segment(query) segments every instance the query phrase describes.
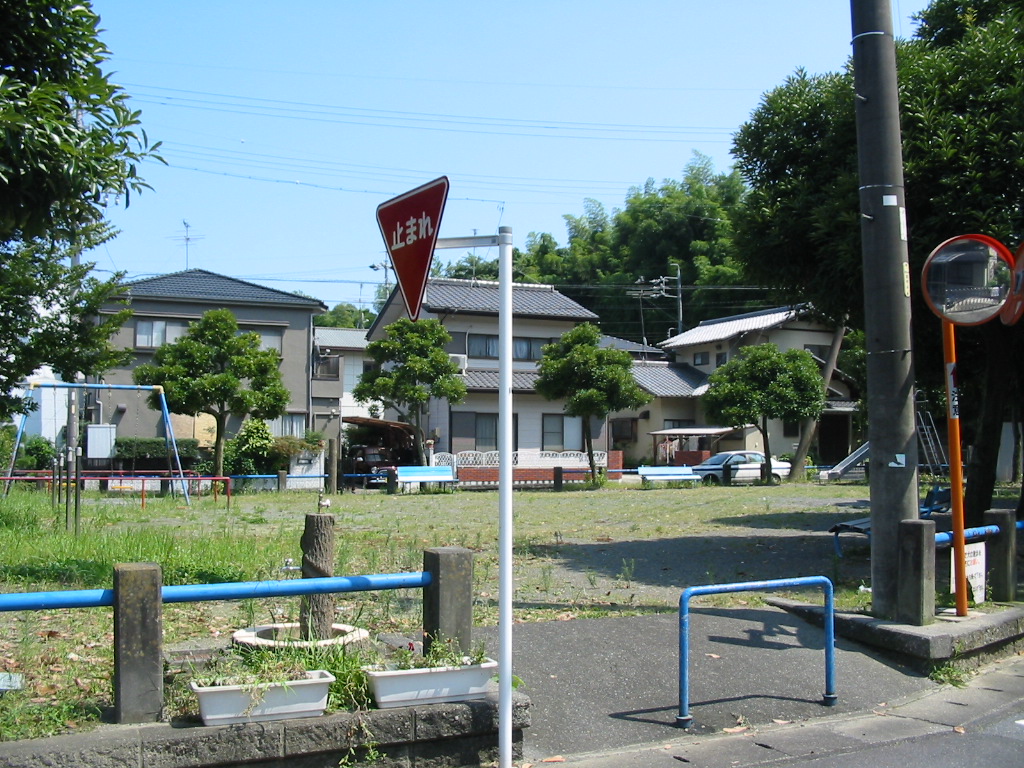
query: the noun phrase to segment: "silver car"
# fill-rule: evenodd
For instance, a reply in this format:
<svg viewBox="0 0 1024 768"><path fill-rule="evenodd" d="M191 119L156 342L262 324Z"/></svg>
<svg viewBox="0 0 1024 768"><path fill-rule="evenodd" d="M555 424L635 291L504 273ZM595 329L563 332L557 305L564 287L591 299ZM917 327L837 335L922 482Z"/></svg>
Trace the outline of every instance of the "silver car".
<svg viewBox="0 0 1024 768"><path fill-rule="evenodd" d="M716 485L722 484L726 466L729 468L731 482L757 482L761 480L762 465L767 461L763 452L757 451L724 451L716 454L701 464L692 467L693 471L701 476L705 484ZM791 466L789 462L772 458L771 464L772 480L776 483L789 476Z"/></svg>

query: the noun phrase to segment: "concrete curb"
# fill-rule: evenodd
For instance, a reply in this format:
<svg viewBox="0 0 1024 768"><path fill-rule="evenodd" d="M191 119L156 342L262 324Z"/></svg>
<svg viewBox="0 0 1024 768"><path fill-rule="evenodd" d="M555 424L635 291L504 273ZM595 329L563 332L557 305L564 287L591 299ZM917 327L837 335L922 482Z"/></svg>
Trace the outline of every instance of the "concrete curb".
<svg viewBox="0 0 1024 768"><path fill-rule="evenodd" d="M1003 609L994 613L971 612L967 617L939 616L934 623L923 626L913 626L875 618L861 614L835 613L835 627L837 636L857 641L898 656L920 669L928 669L943 662L954 661L977 664L984 660L1024 651L1024 604L1002 604ZM822 624L823 607L783 598L767 597L765 602L819 625Z"/></svg>

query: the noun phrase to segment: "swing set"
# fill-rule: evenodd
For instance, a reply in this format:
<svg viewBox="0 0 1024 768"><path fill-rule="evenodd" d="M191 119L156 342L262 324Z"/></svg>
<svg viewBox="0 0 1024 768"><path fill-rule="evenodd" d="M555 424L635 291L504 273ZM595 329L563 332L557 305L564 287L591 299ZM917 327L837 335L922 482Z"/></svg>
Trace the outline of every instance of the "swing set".
<svg viewBox="0 0 1024 768"><path fill-rule="evenodd" d="M187 505L191 505L187 482L183 471L167 403L161 386L100 384L53 382L33 382L28 385L29 393L39 388L53 388L77 390L125 390L139 392L155 392L158 396L165 433L165 441L171 461L170 470L172 495L176 484L180 484L181 493ZM14 465L25 430L28 414L22 416L16 435L3 496L8 496L14 475ZM78 459L80 452L77 446L66 444L68 473L74 468L74 478L68 478L69 485L73 484L76 489L81 487L81 475ZM69 410L73 407L69 401ZM73 448L76 454L70 453Z"/></svg>

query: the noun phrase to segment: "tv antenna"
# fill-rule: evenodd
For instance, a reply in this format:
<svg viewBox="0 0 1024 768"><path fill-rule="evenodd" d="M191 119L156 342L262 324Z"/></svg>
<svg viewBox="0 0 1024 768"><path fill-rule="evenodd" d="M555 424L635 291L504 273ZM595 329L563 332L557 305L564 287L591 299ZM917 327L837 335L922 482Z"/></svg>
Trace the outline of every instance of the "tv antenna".
<svg viewBox="0 0 1024 768"><path fill-rule="evenodd" d="M185 269L189 270L190 243L205 239L201 236L192 236L190 233L191 225L185 220L181 220L184 227L184 236L178 236L171 238L184 243L185 247Z"/></svg>

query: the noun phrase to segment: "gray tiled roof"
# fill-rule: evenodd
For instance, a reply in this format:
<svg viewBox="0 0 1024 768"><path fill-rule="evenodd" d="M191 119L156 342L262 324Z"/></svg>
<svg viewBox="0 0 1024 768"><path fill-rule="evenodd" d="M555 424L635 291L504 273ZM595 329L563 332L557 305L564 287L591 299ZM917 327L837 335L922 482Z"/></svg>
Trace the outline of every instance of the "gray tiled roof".
<svg viewBox="0 0 1024 768"><path fill-rule="evenodd" d="M499 309L499 283L491 281L480 281L437 278L428 281L422 308L435 314L442 315L454 312L477 314L496 315ZM571 299L555 290L553 286L515 283L512 288L512 313L518 317L554 318L584 321L597 320L597 315Z"/></svg>
<svg viewBox="0 0 1024 768"><path fill-rule="evenodd" d="M657 359L664 359L666 355L665 351L657 347L646 345L629 340L602 334L599 345L604 348L610 347L616 349L626 351L636 356L646 354Z"/></svg>
<svg viewBox="0 0 1024 768"><path fill-rule="evenodd" d="M486 370L468 369L463 376L467 389L471 391L497 391L499 386L499 370ZM538 375L537 371L512 371L512 390L520 392L533 392Z"/></svg>
<svg viewBox="0 0 1024 768"><path fill-rule="evenodd" d="M803 312L802 306L777 308L701 322L698 326L661 342L659 346L668 349L672 349L727 340L751 331L765 330L776 327L798 318Z"/></svg>
<svg viewBox="0 0 1024 768"><path fill-rule="evenodd" d="M322 347L345 349L365 349L368 343L366 329L339 328L333 327L314 327L314 342L317 346Z"/></svg>
<svg viewBox="0 0 1024 768"><path fill-rule="evenodd" d="M631 368L634 379L641 388L655 397L695 397L705 393L707 386L707 375L689 365L674 365L635 363Z"/></svg>
<svg viewBox="0 0 1024 768"><path fill-rule="evenodd" d="M317 299L274 289L200 269L193 269L159 276L126 283L124 287L130 296L200 302L288 305L326 311L326 306Z"/></svg>

